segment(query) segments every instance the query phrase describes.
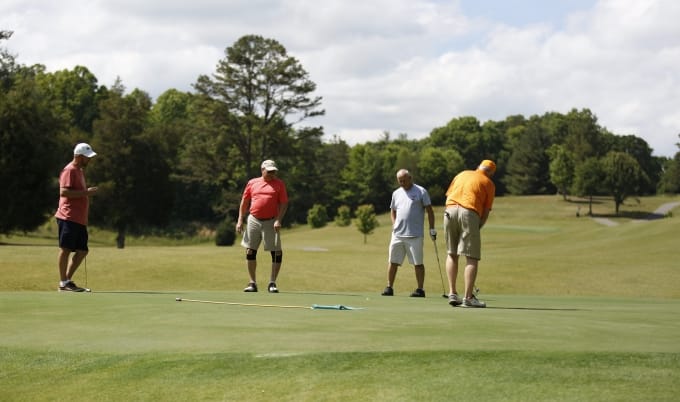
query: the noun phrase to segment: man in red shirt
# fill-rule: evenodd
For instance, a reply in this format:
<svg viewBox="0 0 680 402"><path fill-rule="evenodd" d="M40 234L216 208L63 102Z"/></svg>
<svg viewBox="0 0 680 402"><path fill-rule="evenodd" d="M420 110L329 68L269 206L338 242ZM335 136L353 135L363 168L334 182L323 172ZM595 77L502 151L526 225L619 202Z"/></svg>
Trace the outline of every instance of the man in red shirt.
<svg viewBox="0 0 680 402"><path fill-rule="evenodd" d="M446 270L449 281L449 304L453 306L478 307L486 307L485 303L476 299L473 291L478 269L478 264L481 257L481 238L480 231L486 222L492 207L495 195L495 185L491 179L496 171L496 164L490 160L483 160L476 170L466 170L455 176L446 193L444 225L446 238L447 250ZM465 283L465 295L463 300L458 295L456 289L456 281L458 270L458 257L463 254L466 258L464 275Z"/></svg>
<svg viewBox="0 0 680 402"><path fill-rule="evenodd" d="M73 160L65 166L60 175L59 181L60 191L59 205L55 215L58 225L59 247L58 265L60 278L59 291L83 292L88 289L78 287L72 280L73 275L88 254L88 233L87 229L89 206L89 197L97 193L97 187L87 187L84 174L84 170L89 163L91 158L97 155L89 144L80 143L75 146ZM72 258L69 263L70 253L74 253Z"/></svg>
<svg viewBox="0 0 680 402"><path fill-rule="evenodd" d="M273 160L264 160L261 165L262 176L250 180L245 187L240 204L238 220L236 226L237 233L243 233L242 246L246 248L246 258L250 282L243 292L257 292L256 273L257 262L256 257L257 251L262 241L264 241L264 250L271 253L272 264L270 280L268 287L269 293L279 293L276 283L282 260L282 251L280 235L281 221L286 212L288 204L288 198L284 182L276 176L278 169ZM249 213L245 232L243 228L243 217Z"/></svg>

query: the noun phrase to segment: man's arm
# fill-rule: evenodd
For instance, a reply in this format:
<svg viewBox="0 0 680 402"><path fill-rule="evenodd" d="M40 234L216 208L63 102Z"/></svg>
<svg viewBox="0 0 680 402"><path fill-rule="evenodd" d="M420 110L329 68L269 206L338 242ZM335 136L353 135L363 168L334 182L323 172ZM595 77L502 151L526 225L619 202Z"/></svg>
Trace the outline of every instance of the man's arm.
<svg viewBox="0 0 680 402"><path fill-rule="evenodd" d="M98 191L97 187L91 187L85 190L74 190L64 187L60 187L60 196L68 198L77 198L86 197L94 194Z"/></svg>
<svg viewBox="0 0 680 402"><path fill-rule="evenodd" d="M276 219L274 223L274 229L278 231L281 226L281 222L287 210L288 205L287 201L286 203L280 203L278 206L278 215L277 213Z"/></svg>
<svg viewBox="0 0 680 402"><path fill-rule="evenodd" d="M483 227L486 222L488 218L490 213L490 209L484 209L484 211L481 217L480 218L480 229Z"/></svg>
<svg viewBox="0 0 680 402"><path fill-rule="evenodd" d="M435 223L435 218L433 209L431 205L429 205L425 207L428 217L429 229L434 229Z"/></svg>
<svg viewBox="0 0 680 402"><path fill-rule="evenodd" d="M236 232L240 234L242 231L243 223L243 219L247 212L249 208L250 204L250 199L243 196L240 202L239 209L239 213L236 225Z"/></svg>

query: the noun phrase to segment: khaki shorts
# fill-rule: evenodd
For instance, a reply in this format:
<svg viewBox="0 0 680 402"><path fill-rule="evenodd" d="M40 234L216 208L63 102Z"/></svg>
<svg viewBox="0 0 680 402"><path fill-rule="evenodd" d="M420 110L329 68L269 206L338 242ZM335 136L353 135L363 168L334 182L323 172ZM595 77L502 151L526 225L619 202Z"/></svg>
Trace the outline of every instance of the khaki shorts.
<svg viewBox="0 0 680 402"><path fill-rule="evenodd" d="M477 260L481 260L481 246L480 219L479 215L475 212L459 206L455 206L446 208L444 219L445 238L448 254L466 256Z"/></svg>
<svg viewBox="0 0 680 402"><path fill-rule="evenodd" d="M392 234L389 249L388 259L389 263L401 265L406 257L407 256L410 263L415 266L423 265L423 237L399 237Z"/></svg>
<svg viewBox="0 0 680 402"><path fill-rule="evenodd" d="M253 216L249 215L241 244L243 247L255 250L259 248L260 244L264 241L264 251L282 251L281 244L280 234L274 230L274 225L275 219L259 220Z"/></svg>

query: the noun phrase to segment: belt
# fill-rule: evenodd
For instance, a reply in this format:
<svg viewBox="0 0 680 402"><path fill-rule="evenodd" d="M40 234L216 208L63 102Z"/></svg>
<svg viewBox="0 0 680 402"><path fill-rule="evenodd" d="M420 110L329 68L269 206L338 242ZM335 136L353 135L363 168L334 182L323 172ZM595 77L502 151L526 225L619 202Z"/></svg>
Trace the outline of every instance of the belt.
<svg viewBox="0 0 680 402"><path fill-rule="evenodd" d="M253 215L254 218L260 221L267 221L272 220L276 218L274 215L274 217L266 218L259 218Z"/></svg>

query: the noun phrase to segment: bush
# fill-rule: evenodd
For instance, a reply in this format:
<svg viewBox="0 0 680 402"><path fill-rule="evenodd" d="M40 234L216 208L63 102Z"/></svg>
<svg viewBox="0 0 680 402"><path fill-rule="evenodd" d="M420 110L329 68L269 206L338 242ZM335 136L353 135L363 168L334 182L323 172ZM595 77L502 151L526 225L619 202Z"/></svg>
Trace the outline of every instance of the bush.
<svg viewBox="0 0 680 402"><path fill-rule="evenodd" d="M235 226L234 222L228 219L218 225L216 229L215 240L216 246L233 246L236 238Z"/></svg>
<svg viewBox="0 0 680 402"><path fill-rule="evenodd" d="M307 222L311 228L319 228L323 227L327 224L328 218L327 210L325 206L320 204L316 204L308 211L307 218Z"/></svg>
<svg viewBox="0 0 680 402"><path fill-rule="evenodd" d="M334 220L337 226L344 227L351 225L351 211L350 207L346 205L343 205L337 208L337 214Z"/></svg>

